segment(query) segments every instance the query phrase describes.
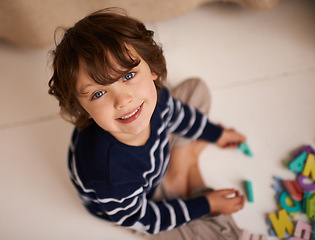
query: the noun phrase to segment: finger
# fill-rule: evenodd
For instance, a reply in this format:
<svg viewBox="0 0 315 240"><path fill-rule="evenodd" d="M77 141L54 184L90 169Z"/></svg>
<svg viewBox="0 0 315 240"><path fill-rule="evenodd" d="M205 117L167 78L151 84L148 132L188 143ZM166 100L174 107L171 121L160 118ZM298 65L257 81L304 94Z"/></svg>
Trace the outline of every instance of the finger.
<svg viewBox="0 0 315 240"><path fill-rule="evenodd" d="M232 213L234 213L242 209L243 208L243 204L239 203L232 205L230 211Z"/></svg>
<svg viewBox="0 0 315 240"><path fill-rule="evenodd" d="M237 191L234 189L229 189L225 190L223 193L223 191L220 193L223 198L228 199L234 199L237 195L236 196Z"/></svg>
<svg viewBox="0 0 315 240"><path fill-rule="evenodd" d="M236 190L234 189L221 189L223 190L218 190L220 193L220 195L225 196L225 197L236 193Z"/></svg>
<svg viewBox="0 0 315 240"><path fill-rule="evenodd" d="M233 135L233 139L234 137L235 142L242 142L246 140L246 137L242 134L238 132L234 131L230 133L234 134Z"/></svg>
<svg viewBox="0 0 315 240"><path fill-rule="evenodd" d="M246 201L244 196L243 200L242 209L244 208Z"/></svg>
<svg viewBox="0 0 315 240"><path fill-rule="evenodd" d="M239 144L239 142L234 142L230 144L229 147L232 148L237 148Z"/></svg>
<svg viewBox="0 0 315 240"><path fill-rule="evenodd" d="M216 125L224 129L225 128L223 124L221 123L219 123Z"/></svg>
<svg viewBox="0 0 315 240"><path fill-rule="evenodd" d="M232 199L229 200L232 200L232 204L237 208L239 209L242 208L245 202L245 197L242 195L238 195L236 196Z"/></svg>
<svg viewBox="0 0 315 240"><path fill-rule="evenodd" d="M239 196L238 202L239 201L235 206L236 206L237 210L239 210L243 208L245 203L245 197L243 196Z"/></svg>
<svg viewBox="0 0 315 240"><path fill-rule="evenodd" d="M238 200L237 204L239 205L243 205L245 203L245 199L244 195L241 195L237 196L237 202Z"/></svg>

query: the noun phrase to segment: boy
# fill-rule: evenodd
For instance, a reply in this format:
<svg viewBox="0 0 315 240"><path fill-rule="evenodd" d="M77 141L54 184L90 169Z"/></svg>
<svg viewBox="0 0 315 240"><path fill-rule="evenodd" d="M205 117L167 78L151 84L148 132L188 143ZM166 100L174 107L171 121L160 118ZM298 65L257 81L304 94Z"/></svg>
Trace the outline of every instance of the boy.
<svg viewBox="0 0 315 240"><path fill-rule="evenodd" d="M84 205L91 213L99 217L136 230L153 234L161 232L172 234L172 230L206 216L217 214L230 214L243 208L244 198L236 190L230 189L215 191L206 190L193 197L194 191L199 188L205 188L198 166L199 155L208 142L214 142L221 147L235 147L241 142L245 142L245 137L233 130L225 129L210 122L206 116L191 106L186 105L172 97L168 89L164 87L167 70L162 50L153 39L153 32L146 29L142 23L110 9L106 9L89 15L67 30L62 39L53 52L53 75L49 83L49 93L58 98L62 115L76 125L69 150L69 165L72 181L77 190ZM203 83L199 80L191 80L177 88L177 96L185 95L186 101L196 104L196 99L200 102L210 102L203 98L208 97ZM170 132L191 140L169 136ZM213 220L206 220L206 225ZM239 236L238 231L233 239Z"/></svg>

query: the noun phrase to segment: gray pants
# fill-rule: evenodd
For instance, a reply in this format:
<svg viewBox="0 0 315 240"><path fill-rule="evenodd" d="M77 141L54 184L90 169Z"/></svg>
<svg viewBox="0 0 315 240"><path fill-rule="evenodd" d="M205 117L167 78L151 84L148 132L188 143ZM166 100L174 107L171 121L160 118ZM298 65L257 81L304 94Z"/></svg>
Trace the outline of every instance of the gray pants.
<svg viewBox="0 0 315 240"><path fill-rule="evenodd" d="M216 216L206 215L201 218L194 220L185 225L179 227L169 231L163 231L154 235L147 235L145 239L152 240L237 240L241 239L241 235L242 231L238 228L231 216L225 215L218 215ZM172 96L188 104L193 106L203 113L208 114L209 112L211 100L208 89L205 83L198 79L188 79L176 87L171 90ZM154 197L155 200L168 199L176 197L173 193L166 192L162 183L158 188ZM170 136L170 137L170 144L171 148L175 146L181 146L188 145L192 140L173 135ZM211 189L203 187L194 190L190 197L193 198L205 194L206 191L211 191Z"/></svg>

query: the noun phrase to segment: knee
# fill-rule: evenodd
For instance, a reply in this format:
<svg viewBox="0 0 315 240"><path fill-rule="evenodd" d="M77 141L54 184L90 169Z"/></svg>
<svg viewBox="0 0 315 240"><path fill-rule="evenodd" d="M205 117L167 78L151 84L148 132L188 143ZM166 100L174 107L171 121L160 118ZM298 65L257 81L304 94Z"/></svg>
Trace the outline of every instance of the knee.
<svg viewBox="0 0 315 240"><path fill-rule="evenodd" d="M165 176L168 181L172 183L182 183L186 182L187 176L184 172L180 171L178 171L174 170L176 171L171 171L166 174L166 176Z"/></svg>
<svg viewBox="0 0 315 240"><path fill-rule="evenodd" d="M167 172L167 173L164 178L164 186L167 192L170 193L181 196L187 196L188 190L188 176L178 171L174 171L170 172Z"/></svg>
<svg viewBox="0 0 315 240"><path fill-rule="evenodd" d="M241 4L249 8L256 10L267 10L272 8L280 1L278 0L243 0L239 2L241 3Z"/></svg>
<svg viewBox="0 0 315 240"><path fill-rule="evenodd" d="M192 105L204 114L208 114L210 110L211 102L211 97L209 89L206 83L206 82L199 78L191 78L187 80L187 84L191 90L190 103Z"/></svg>
<svg viewBox="0 0 315 240"><path fill-rule="evenodd" d="M197 140L192 143L192 152L194 156L194 158L198 160L200 155L204 150L208 144L208 142L201 140Z"/></svg>

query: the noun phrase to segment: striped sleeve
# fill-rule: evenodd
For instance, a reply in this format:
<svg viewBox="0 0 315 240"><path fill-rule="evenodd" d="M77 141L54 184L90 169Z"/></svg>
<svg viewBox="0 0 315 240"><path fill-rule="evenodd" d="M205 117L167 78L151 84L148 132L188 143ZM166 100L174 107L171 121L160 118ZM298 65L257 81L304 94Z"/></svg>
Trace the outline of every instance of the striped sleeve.
<svg viewBox="0 0 315 240"><path fill-rule="evenodd" d="M174 98L169 95L167 104L169 108L168 125L169 131L191 139L202 139L211 142L215 142L220 136L222 132L222 128L210 122L207 116L199 112L198 110L191 106L184 104L180 101Z"/></svg>
<svg viewBox="0 0 315 240"><path fill-rule="evenodd" d="M146 194L143 193L138 195L133 196L122 199L105 198L103 199L98 197L97 200L102 206L104 213L108 216L110 220L122 226L128 227L136 230L153 234L166 230L170 230L202 216L210 212L210 207L205 197L200 197L192 199L186 200L181 199L165 200L155 202L146 198ZM123 188L121 185L120 188L123 192ZM129 183L127 187L130 187Z"/></svg>
<svg viewBox="0 0 315 240"><path fill-rule="evenodd" d="M78 173L75 158L70 149L70 160L69 165L71 172L71 178L79 193L83 204L94 215L112 221L119 225L131 228L136 230L153 234L166 230L170 230L182 225L190 221L198 218L210 212L210 207L205 197L203 196L197 198L185 200L181 199L154 201L148 199L147 194L139 183L128 182L124 184L117 184L113 185L109 184L105 181L96 181L85 183Z"/></svg>

